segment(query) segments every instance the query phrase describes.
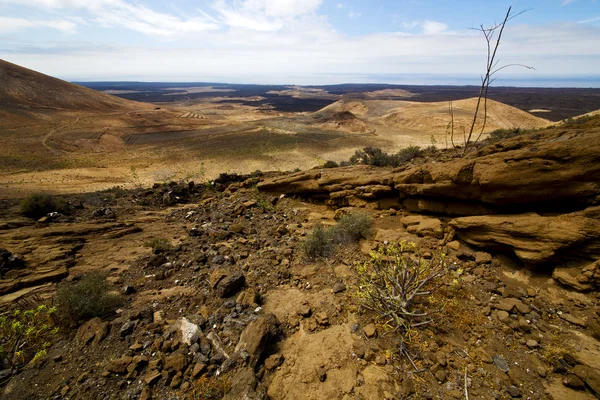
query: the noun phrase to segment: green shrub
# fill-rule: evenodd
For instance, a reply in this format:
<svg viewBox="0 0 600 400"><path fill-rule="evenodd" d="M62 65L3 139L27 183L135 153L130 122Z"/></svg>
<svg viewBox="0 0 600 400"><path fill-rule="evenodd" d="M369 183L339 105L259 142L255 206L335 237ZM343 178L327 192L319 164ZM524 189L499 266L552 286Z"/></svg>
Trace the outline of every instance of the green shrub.
<svg viewBox="0 0 600 400"><path fill-rule="evenodd" d="M69 211L67 203L60 199L56 199L49 194L41 193L35 193L22 200L20 206L20 212L27 217L38 219L46 215L51 212L67 213Z"/></svg>
<svg viewBox="0 0 600 400"><path fill-rule="evenodd" d="M107 280L107 274L100 272L91 272L85 276L78 282L68 284L60 288L56 297L57 309L61 316L65 317L65 322L71 322L76 323L92 318L105 316L113 312L122 304L123 300L121 296L110 293L111 286Z"/></svg>
<svg viewBox="0 0 600 400"><path fill-rule="evenodd" d="M401 150L395 154L390 154L383 152L380 148L366 147L361 150L357 150L354 155L350 158L349 163L352 164L361 164L381 167L388 166L397 167L406 163L418 157L422 157L422 150L417 146L410 146Z"/></svg>
<svg viewBox="0 0 600 400"><path fill-rule="evenodd" d="M323 168L335 168L339 167L339 164L334 161L330 160L328 160L323 164Z"/></svg>
<svg viewBox="0 0 600 400"><path fill-rule="evenodd" d="M336 244L345 243L357 242L361 239L365 239L369 237L373 234L373 219L369 214L362 212L357 212L342 216L339 220L337 225L331 228L332 232L333 240Z"/></svg>
<svg viewBox="0 0 600 400"><path fill-rule="evenodd" d="M357 242L361 239L370 237L373 233L373 220L371 216L362 212L358 212L344 216L339 220L338 224L327 229L320 224L316 225L312 232L307 238L304 243L305 254L311 259L319 257L327 257L334 253L335 247L341 244L353 243Z"/></svg>
<svg viewBox="0 0 600 400"><path fill-rule="evenodd" d="M148 240L143 244L147 247L151 247L154 254L165 253L171 251L173 247L172 246L169 240L165 238L154 238L150 240Z"/></svg>
<svg viewBox="0 0 600 400"><path fill-rule="evenodd" d="M490 143L494 143L503 140L518 136L527 132L518 128L515 129L498 129L490 133L487 142Z"/></svg>
<svg viewBox="0 0 600 400"><path fill-rule="evenodd" d="M41 360L46 354L46 350L51 344L52 339L57 334L58 329L55 325L54 314L57 309L42 304L34 308L25 310L17 309L0 317L0 364L9 368L14 368L19 369L31 362L35 362Z"/></svg>
<svg viewBox="0 0 600 400"><path fill-rule="evenodd" d="M311 234L309 234L304 243L304 247L306 254L309 258L314 259L318 257L325 257L330 255L332 251L333 245L330 230L324 228L321 224L316 225Z"/></svg>
<svg viewBox="0 0 600 400"><path fill-rule="evenodd" d="M422 150L417 146L410 146L403 149L398 152L394 157L397 165L396 166L403 164L416 158L422 156Z"/></svg>

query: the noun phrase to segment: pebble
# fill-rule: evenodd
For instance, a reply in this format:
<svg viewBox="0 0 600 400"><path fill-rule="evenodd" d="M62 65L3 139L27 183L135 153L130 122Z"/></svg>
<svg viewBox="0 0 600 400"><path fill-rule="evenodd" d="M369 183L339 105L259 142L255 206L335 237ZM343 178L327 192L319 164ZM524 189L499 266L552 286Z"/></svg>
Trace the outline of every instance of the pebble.
<svg viewBox="0 0 600 400"><path fill-rule="evenodd" d="M494 355L492 358L493 362L497 368L506 373L510 370L510 368L506 360L500 355Z"/></svg>

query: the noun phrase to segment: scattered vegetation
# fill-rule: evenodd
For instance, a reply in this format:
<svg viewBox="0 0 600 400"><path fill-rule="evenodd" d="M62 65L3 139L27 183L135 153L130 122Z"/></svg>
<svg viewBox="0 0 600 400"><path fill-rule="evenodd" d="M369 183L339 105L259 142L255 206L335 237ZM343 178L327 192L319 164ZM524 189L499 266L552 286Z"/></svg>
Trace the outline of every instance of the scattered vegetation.
<svg viewBox="0 0 600 400"><path fill-rule="evenodd" d="M43 193L36 193L29 196L20 203L20 212L24 215L31 218L38 219L52 212L68 213L69 209L67 204L64 200L55 198L49 194Z"/></svg>
<svg viewBox="0 0 600 400"><path fill-rule="evenodd" d="M522 135L529 132L516 127L515 129L498 129L490 133L488 138L486 140L487 144L495 143L499 141L511 138Z"/></svg>
<svg viewBox="0 0 600 400"><path fill-rule="evenodd" d="M258 207L262 208L264 212L269 212L274 210L274 207L272 203L265 199L258 199L257 202Z"/></svg>
<svg viewBox="0 0 600 400"><path fill-rule="evenodd" d="M423 300L433 294L440 285L442 276L446 273L445 259L443 254L434 255L431 259L424 259L418 254L415 243L401 242L399 246L389 245L371 253L369 261L357 264L358 286L357 294L363 307L376 313L385 326L389 327L392 331L401 333L401 337L418 327L433 323L432 315L440 310L428 311L424 309Z"/></svg>
<svg viewBox="0 0 600 400"><path fill-rule="evenodd" d="M549 340L545 344L541 352L542 359L546 361L546 364L553 365L561 359L570 354L567 348L567 341L561 335L562 332L554 332L549 336Z"/></svg>
<svg viewBox="0 0 600 400"><path fill-rule="evenodd" d="M152 250L154 254L165 253L170 251L174 248L173 247L168 239L164 238L154 238L149 240L144 243L144 246L152 248Z"/></svg>
<svg viewBox="0 0 600 400"><path fill-rule="evenodd" d="M410 146L405 148L394 154L390 154L383 152L380 148L366 147L361 150L357 150L354 155L350 158L349 163L355 165L360 164L377 166L381 167L388 166L397 167L423 155L422 150L417 146Z"/></svg>
<svg viewBox="0 0 600 400"><path fill-rule="evenodd" d="M563 121L563 125L567 127L570 127L583 125L588 122L594 119L594 116L590 115L585 115L580 117L574 118L567 118L567 119Z"/></svg>
<svg viewBox="0 0 600 400"><path fill-rule="evenodd" d="M0 362L4 368L15 369L19 369L31 362L35 363L45 357L48 348L51 344L53 337L58 333L58 329L55 325L54 315L56 310L54 307L49 307L45 304L41 304L36 307L24 310L18 309L6 315L0 316Z"/></svg>
<svg viewBox="0 0 600 400"><path fill-rule="evenodd" d="M307 238L304 243L304 249L307 256L312 259L331 256L338 245L343 244L357 242L361 239L370 237L373 233L373 220L371 216L362 212L358 212L343 216L338 222L338 224L329 228L326 228L319 224L315 226L312 232Z"/></svg>
<svg viewBox="0 0 600 400"><path fill-rule="evenodd" d="M196 400L217 400L223 398L223 396L229 392L232 386L231 381L222 377L209 377L205 375L196 381L192 398Z"/></svg>
<svg viewBox="0 0 600 400"><path fill-rule="evenodd" d="M56 298L57 309L61 317L65 317L65 322L78 324L77 323L91 318L104 316L113 312L122 304L122 300L121 296L110 293L112 287L107 280L107 274L100 272L90 272L79 281L62 286L58 291Z"/></svg>

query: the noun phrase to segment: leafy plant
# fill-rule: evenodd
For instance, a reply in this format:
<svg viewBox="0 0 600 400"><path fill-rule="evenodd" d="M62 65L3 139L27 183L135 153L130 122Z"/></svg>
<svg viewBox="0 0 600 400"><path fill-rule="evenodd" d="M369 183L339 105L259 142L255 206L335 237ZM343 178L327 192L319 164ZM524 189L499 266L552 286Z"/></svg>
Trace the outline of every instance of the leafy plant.
<svg viewBox="0 0 600 400"><path fill-rule="evenodd" d="M270 202L265 199L258 199L257 202L257 206L263 209L263 211L273 211L274 208L271 202Z"/></svg>
<svg viewBox="0 0 600 400"><path fill-rule="evenodd" d="M17 309L10 313L0 317L0 361L11 369L19 369L31 362L37 362L44 358L47 352L47 348L50 346L54 336L58 333L58 329L55 325L54 315L56 308L41 304L35 308L25 310Z"/></svg>
<svg viewBox="0 0 600 400"><path fill-rule="evenodd" d="M376 313L381 320L395 332L399 332L403 335L415 328L432 323L432 312L426 311L421 301L432 295L441 283L441 277L447 272L443 254L434 255L431 259L422 259L417 252L415 243L401 242L399 246L389 245L371 253L368 261L357 264L356 271L358 278L358 289L357 294L363 307Z"/></svg>
<svg viewBox="0 0 600 400"><path fill-rule="evenodd" d="M35 193L20 202L20 212L27 217L38 219L46 215L51 212L68 213L68 204L61 199L56 199L51 195L44 193Z"/></svg>
<svg viewBox="0 0 600 400"><path fill-rule="evenodd" d="M113 312L122 304L123 300L121 296L110 293L111 286L107 280L107 274L100 272L91 272L75 283L66 284L59 289L56 297L57 309L59 313L67 322L78 323L89 318L100 317L107 315Z"/></svg>
<svg viewBox="0 0 600 400"><path fill-rule="evenodd" d="M323 168L335 168L339 167L339 164L334 161L330 160L328 160L323 164Z"/></svg>

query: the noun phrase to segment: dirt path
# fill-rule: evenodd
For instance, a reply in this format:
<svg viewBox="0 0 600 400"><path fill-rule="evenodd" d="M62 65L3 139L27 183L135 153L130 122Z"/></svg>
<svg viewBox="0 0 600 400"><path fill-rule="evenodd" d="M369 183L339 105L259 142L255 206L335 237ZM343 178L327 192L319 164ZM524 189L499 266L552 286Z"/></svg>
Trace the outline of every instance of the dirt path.
<svg viewBox="0 0 600 400"><path fill-rule="evenodd" d="M43 138L42 140L42 144L46 149L55 154L60 154L58 153L64 152L53 148L48 145L48 141L52 135L61 130L68 129L72 129L72 125L70 124L64 124L54 129L49 131ZM76 124L80 119L80 117L76 117L73 123L74 124Z"/></svg>

